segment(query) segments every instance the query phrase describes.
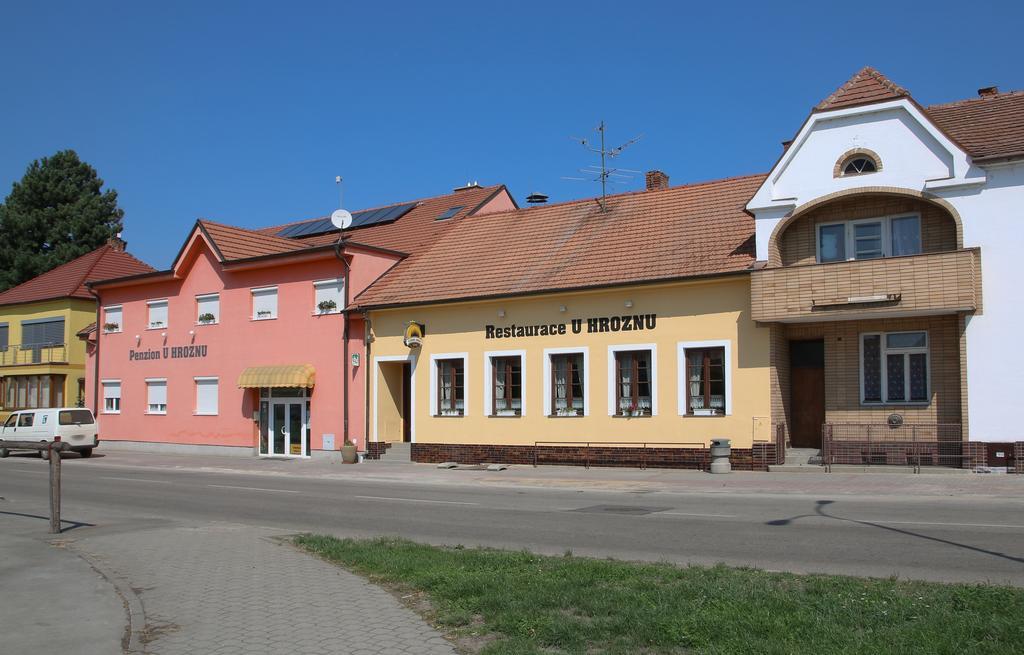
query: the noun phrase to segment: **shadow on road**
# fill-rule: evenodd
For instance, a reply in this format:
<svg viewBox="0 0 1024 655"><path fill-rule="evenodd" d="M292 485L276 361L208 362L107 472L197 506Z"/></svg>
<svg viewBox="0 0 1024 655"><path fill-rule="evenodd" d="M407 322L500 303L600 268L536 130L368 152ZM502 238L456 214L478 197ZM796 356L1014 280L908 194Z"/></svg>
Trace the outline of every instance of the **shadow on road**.
<svg viewBox="0 0 1024 655"><path fill-rule="evenodd" d="M61 522L62 526L61 531L66 532L81 527L95 527L95 524L66 520L62 519ZM37 519L49 522L49 516L36 515L18 512L4 511L0 511L0 515L6 515Z"/></svg>
<svg viewBox="0 0 1024 655"><path fill-rule="evenodd" d="M785 527L802 518L812 518L816 516L833 520L858 524L947 545L1015 562L1024 564L1024 558L1012 556L1005 553L990 550L962 543L923 534L904 529L888 526L873 522L847 518L836 516L825 511L826 507L836 502L831 500L817 500L815 504L815 513L798 515L788 518L766 521L766 525L777 527Z"/></svg>

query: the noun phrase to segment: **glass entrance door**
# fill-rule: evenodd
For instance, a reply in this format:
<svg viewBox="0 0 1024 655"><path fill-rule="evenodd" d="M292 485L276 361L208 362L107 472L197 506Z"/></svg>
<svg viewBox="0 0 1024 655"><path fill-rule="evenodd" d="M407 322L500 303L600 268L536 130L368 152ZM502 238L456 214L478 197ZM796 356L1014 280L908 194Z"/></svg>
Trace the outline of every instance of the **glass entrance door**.
<svg viewBox="0 0 1024 655"><path fill-rule="evenodd" d="M269 418L268 422L269 432L266 440L261 439L260 455L299 457L307 455L306 424L307 426L306 405L305 400L295 400L273 399L269 404Z"/></svg>

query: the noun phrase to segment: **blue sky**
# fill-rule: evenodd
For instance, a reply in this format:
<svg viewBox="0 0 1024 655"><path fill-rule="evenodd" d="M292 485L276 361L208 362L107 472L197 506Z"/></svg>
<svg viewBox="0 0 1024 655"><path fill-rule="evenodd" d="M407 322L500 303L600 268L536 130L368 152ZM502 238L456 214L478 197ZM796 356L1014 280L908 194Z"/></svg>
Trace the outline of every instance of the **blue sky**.
<svg viewBox="0 0 1024 655"><path fill-rule="evenodd" d="M674 184L766 171L813 105L865 64L876 66L925 104L971 97L980 86L1024 89L1024 61L1018 41L1024 3L858 2L803 4L643 2L548 2L542 3L356 2L245 2L6 3L0 11L0 70L3 82L0 122L0 193L5 196L33 159L74 147L120 195L130 250L156 267L167 267L196 217L252 227L327 214L337 206L336 174L345 177L345 207L352 209L439 194L472 180L507 183L519 201L536 189L557 201L597 194L595 184L563 180L594 160L568 137L587 134L604 118L613 144L644 134L617 162L626 169L665 169ZM642 174L620 189L642 187Z"/></svg>

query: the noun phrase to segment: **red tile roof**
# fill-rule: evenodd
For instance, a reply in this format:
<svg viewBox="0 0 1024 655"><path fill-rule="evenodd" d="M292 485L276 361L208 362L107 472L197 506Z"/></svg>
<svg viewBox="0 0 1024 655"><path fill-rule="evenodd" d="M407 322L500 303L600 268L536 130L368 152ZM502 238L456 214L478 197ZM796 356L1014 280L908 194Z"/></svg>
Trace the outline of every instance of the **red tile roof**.
<svg viewBox="0 0 1024 655"><path fill-rule="evenodd" d="M221 259L225 261L304 250L310 245L300 241L279 237L261 232L200 219L197 223L213 243L218 252Z"/></svg>
<svg viewBox="0 0 1024 655"><path fill-rule="evenodd" d="M593 199L541 206L479 216L453 226L433 247L400 263L356 298L356 304L366 307L424 303L617 285L748 271L754 261L754 220L743 208L766 176L756 175L648 191L609 196L605 213Z"/></svg>
<svg viewBox="0 0 1024 655"><path fill-rule="evenodd" d="M836 110L840 108L895 99L901 97L909 97L909 91L897 85L884 75L870 66L865 66L833 93L815 106L815 110L820 111Z"/></svg>
<svg viewBox="0 0 1024 655"><path fill-rule="evenodd" d="M153 268L119 248L107 244L99 248L10 289L0 294L0 305L25 303L62 298L94 299L86 288L86 283L106 279L153 272Z"/></svg>
<svg viewBox="0 0 1024 655"><path fill-rule="evenodd" d="M960 144L974 159L1024 155L1024 91L1014 91L926 107L925 111L938 127Z"/></svg>

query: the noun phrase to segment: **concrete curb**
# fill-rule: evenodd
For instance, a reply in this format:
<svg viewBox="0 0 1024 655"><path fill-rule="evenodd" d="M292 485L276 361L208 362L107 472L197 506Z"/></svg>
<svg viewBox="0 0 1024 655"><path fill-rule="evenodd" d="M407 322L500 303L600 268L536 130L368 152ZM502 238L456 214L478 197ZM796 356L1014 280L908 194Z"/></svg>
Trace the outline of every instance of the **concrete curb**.
<svg viewBox="0 0 1024 655"><path fill-rule="evenodd" d="M73 542L67 542L64 546L83 560L95 571L112 585L123 602L128 619L122 643L123 653L130 655L140 655L146 652L142 639L146 626L146 617L142 602L131 586L116 573L108 568L96 558L76 548Z"/></svg>

